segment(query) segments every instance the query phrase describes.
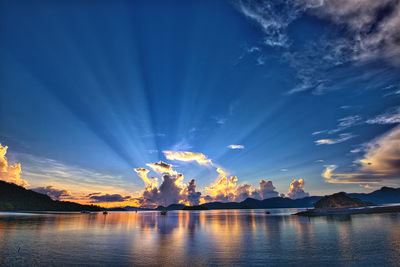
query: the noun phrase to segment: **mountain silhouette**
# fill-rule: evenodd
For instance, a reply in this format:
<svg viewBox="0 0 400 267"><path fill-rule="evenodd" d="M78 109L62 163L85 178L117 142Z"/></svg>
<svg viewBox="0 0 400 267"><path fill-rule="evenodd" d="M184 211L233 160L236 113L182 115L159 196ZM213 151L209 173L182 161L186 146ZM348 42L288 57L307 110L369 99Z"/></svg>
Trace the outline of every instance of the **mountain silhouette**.
<svg viewBox="0 0 400 267"><path fill-rule="evenodd" d="M52 200L49 196L29 190L15 184L2 181L0 181L0 211L80 211L84 210L91 211L98 211L103 210L101 207L93 205L82 205L77 203L65 201L60 201Z"/></svg>

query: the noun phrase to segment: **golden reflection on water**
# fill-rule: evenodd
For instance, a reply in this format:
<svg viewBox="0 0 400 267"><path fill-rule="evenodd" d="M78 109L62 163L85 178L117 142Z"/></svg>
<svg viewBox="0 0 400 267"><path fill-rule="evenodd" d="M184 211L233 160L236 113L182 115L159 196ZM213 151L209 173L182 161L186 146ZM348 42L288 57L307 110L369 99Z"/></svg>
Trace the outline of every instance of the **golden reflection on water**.
<svg viewBox="0 0 400 267"><path fill-rule="evenodd" d="M393 218L386 216L345 217L335 218L328 217L310 218L275 214L266 215L263 210L213 210L211 211L180 211L168 212L167 216L162 216L157 212L111 212L107 215L100 214L41 214L12 216L0 214L0 266L5 259L16 261L14 265L26 263L34 255L33 263L42 264L48 262L50 258L60 263L70 263L71 259L69 255L73 254L76 261L89 264L154 265L162 264L173 265L242 265L249 261L255 264L274 263L290 264L293 259L313 263L332 263L329 255L336 255L335 261L356 259L362 249L371 249L362 242L371 238L391 245L391 260L399 260L400 244L400 216ZM390 224L385 231L378 227Z"/></svg>

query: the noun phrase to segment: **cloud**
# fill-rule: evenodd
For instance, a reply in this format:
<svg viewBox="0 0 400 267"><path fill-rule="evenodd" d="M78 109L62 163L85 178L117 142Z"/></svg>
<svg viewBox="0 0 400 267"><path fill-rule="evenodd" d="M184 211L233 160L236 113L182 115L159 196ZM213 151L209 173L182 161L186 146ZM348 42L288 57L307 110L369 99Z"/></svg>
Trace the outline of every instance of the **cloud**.
<svg viewBox="0 0 400 267"><path fill-rule="evenodd" d="M10 165L5 155L6 155L8 147L6 146L2 146L0 143L0 180L2 180L10 183L14 183L20 186L26 187L30 184L25 180L20 177L21 172L21 164L17 163L13 164L15 165Z"/></svg>
<svg viewBox="0 0 400 267"><path fill-rule="evenodd" d="M146 187L157 187L158 185L158 180L155 176L155 178L148 178L148 176L149 170L148 170L144 168L135 168L134 170L139 176L143 181L145 183Z"/></svg>
<svg viewBox="0 0 400 267"><path fill-rule="evenodd" d="M339 107L342 109L350 109L353 107L349 105L343 105Z"/></svg>
<svg viewBox="0 0 400 267"><path fill-rule="evenodd" d="M318 135L326 132L326 130L322 130L320 131L316 131L311 134L313 135Z"/></svg>
<svg viewBox="0 0 400 267"><path fill-rule="evenodd" d="M93 194L90 194L86 196L90 199L91 203L113 202L124 202L132 199L132 197L130 196L123 196L119 194L104 194L100 195L97 193Z"/></svg>
<svg viewBox="0 0 400 267"><path fill-rule="evenodd" d="M233 149L242 149L246 148L242 145L237 145L231 144L233 145L229 145L228 148Z"/></svg>
<svg viewBox="0 0 400 267"><path fill-rule="evenodd" d="M384 97L392 96L396 96L400 95L400 85L396 86L394 85L390 85L384 88L384 89L387 93L384 94Z"/></svg>
<svg viewBox="0 0 400 267"><path fill-rule="evenodd" d="M290 185L288 193L287 192L286 197L293 199L297 199L307 197L309 196L309 193L306 193L304 190L305 183L304 179L298 179L300 180L294 179L292 183Z"/></svg>
<svg viewBox="0 0 400 267"><path fill-rule="evenodd" d="M192 145L190 145L186 138L184 138L177 143L172 146L171 150L174 151L179 151L190 150L192 147Z"/></svg>
<svg viewBox="0 0 400 267"><path fill-rule="evenodd" d="M325 19L329 19L336 24L345 28L349 35L348 37L351 42L353 54L353 59L360 60L367 60L373 58L382 57L386 58L396 64L400 64L400 44L398 40L400 33L400 2L395 0L368 1L352 0L326 0L321 2L322 4L311 13Z"/></svg>
<svg viewBox="0 0 400 267"><path fill-rule="evenodd" d="M373 189L374 187L367 184L363 185L359 185L362 187L368 189Z"/></svg>
<svg viewBox="0 0 400 267"><path fill-rule="evenodd" d="M167 173L171 175L175 175L178 173L172 169L172 165L169 164L162 161L160 161L155 163L151 163L145 164L149 167L154 171L162 174L163 173Z"/></svg>
<svg viewBox="0 0 400 267"><path fill-rule="evenodd" d="M198 205L199 205L200 202L201 192L197 192L196 189L195 179L191 179L191 182L190 180L186 189L187 196L187 200L191 206Z"/></svg>
<svg viewBox="0 0 400 267"><path fill-rule="evenodd" d="M349 128L355 125L359 124L362 119L362 117L358 115L353 115L338 119L338 124L336 128L331 130L326 130L316 131L311 134L313 135L317 135L325 133L330 134L334 134L340 132Z"/></svg>
<svg viewBox="0 0 400 267"><path fill-rule="evenodd" d="M24 159L24 175L29 177L31 183L36 186L34 187L51 185L57 188L67 188L73 192L73 194L86 194L88 190L93 191L106 192L108 191L115 192L122 189L125 191L131 186L127 185L125 177L114 173L112 174L100 173L94 170L84 168L74 165L68 165L58 161L51 159L39 157L28 154L21 153L17 156Z"/></svg>
<svg viewBox="0 0 400 267"><path fill-rule="evenodd" d="M334 138L320 139L313 142L317 145L330 145L344 142L356 136L349 133L341 133L338 138Z"/></svg>
<svg viewBox="0 0 400 267"><path fill-rule="evenodd" d="M329 131L327 132L330 134L336 133L344 130L353 126L357 124L361 121L362 117L358 115L351 115L353 116L348 116L340 119L338 120L338 124L337 128Z"/></svg>
<svg viewBox="0 0 400 267"><path fill-rule="evenodd" d="M47 186L43 187L39 187L30 189L32 190L39 193L48 195L50 197L55 200L60 200L62 199L71 197L72 195L70 191L63 189L58 189L53 186Z"/></svg>
<svg viewBox="0 0 400 267"><path fill-rule="evenodd" d="M276 47L285 47L289 46L289 39L287 35L287 28L290 23L299 17L304 9L301 4L297 4L296 1L265 1L245 0L239 2L239 8L244 15L258 23L265 35L264 42L266 45Z"/></svg>
<svg viewBox="0 0 400 267"><path fill-rule="evenodd" d="M371 183L377 183L377 181L373 180L371 180L372 177L367 174L359 173L337 173L333 172L339 167L335 165L327 165L323 171L321 175L321 176L327 180L325 181L329 183L342 184L350 184Z"/></svg>
<svg viewBox="0 0 400 267"><path fill-rule="evenodd" d="M321 176L326 178L328 183L379 183L386 180L396 180L400 178L400 126L396 126L396 127L379 137L364 145L364 155L355 162L358 166L356 172L344 173L336 173L333 171L339 167L335 165L327 165Z"/></svg>
<svg viewBox="0 0 400 267"><path fill-rule="evenodd" d="M186 151L163 151L163 152L165 156L168 160L175 160L187 162L194 161L201 165L203 165L212 164L212 163L211 159L209 159L204 155L205 154Z"/></svg>
<svg viewBox="0 0 400 267"><path fill-rule="evenodd" d="M266 46L278 48L283 58L297 73L298 84L287 93L291 94L306 91L311 91L315 94L321 94L333 89L332 83L339 79L332 79L329 74L340 65L355 63L365 63L371 60L382 59L396 66L400 66L400 43L398 39L400 32L400 2L396 0L368 1L356 0L266 0L262 1L254 0L243 0L239 2L239 10L247 17L261 27L264 33L264 42ZM291 45L293 41L288 34L288 28L296 20L305 14L330 22L331 30L313 40L307 40L300 50ZM369 81L373 75L369 74ZM377 67L382 70L386 67Z"/></svg>
<svg viewBox="0 0 400 267"><path fill-rule="evenodd" d="M194 178L186 185L182 182L184 178L182 174L173 175L167 174L162 175L162 182L159 188L155 187L148 187L142 192L141 196L136 199L142 207L155 207L160 205L165 206L172 204L179 203L189 205L198 205L200 202L201 193L196 191L196 186Z"/></svg>
<svg viewBox="0 0 400 267"><path fill-rule="evenodd" d="M260 180L259 187L252 190L251 184L237 184L238 178L235 176L230 176L221 168L217 168L218 177L215 182L206 187L203 194L197 190L195 179L191 179L186 185L184 182L184 176L180 173L173 175L167 173L162 176L162 184L158 187L151 182L147 182L145 190L138 197L134 199L141 207L155 207L163 204L163 206L178 203L188 205L198 205L207 202L217 201L226 202L234 201L239 202L244 200L249 197L259 199L259 200L280 196L276 190L271 181ZM148 170L143 168L134 169L145 181L147 178Z"/></svg>
<svg viewBox="0 0 400 267"><path fill-rule="evenodd" d="M260 180L259 186L260 187L251 192L251 197L262 200L262 199L266 199L276 197L280 196L278 195L280 194L276 191L274 190L276 189L273 185L272 181L270 181Z"/></svg>
<svg viewBox="0 0 400 267"><path fill-rule="evenodd" d="M163 133L147 133L145 134L141 137L148 138L160 137L164 137L167 135Z"/></svg>
<svg viewBox="0 0 400 267"><path fill-rule="evenodd" d="M366 123L371 124L395 124L400 123L400 107L398 107L390 109L384 113L379 115L374 118L367 120Z"/></svg>
<svg viewBox="0 0 400 267"><path fill-rule="evenodd" d="M232 176L228 177L228 175L225 171L220 168L217 168L218 175L217 180L205 189L206 195L205 200L208 202L214 201L229 202L233 201L238 202L242 201L250 197L263 200L262 199L274 197L278 197L278 192L274 191L275 189L271 181L260 180L259 188L252 190L252 186L248 184L237 185L238 178L236 176Z"/></svg>
<svg viewBox="0 0 400 267"><path fill-rule="evenodd" d="M218 175L217 180L216 182L215 182L205 189L206 192L210 198L216 201L224 201L222 202L231 201L235 201L236 197L236 195L237 177L235 176L227 177L227 173L223 170L221 168L217 168Z"/></svg>
<svg viewBox="0 0 400 267"><path fill-rule="evenodd" d="M398 126L393 129L376 140L371 142L368 146L366 153L363 158L358 161L361 165L361 170L365 172L373 173L378 176L381 175L387 178L400 178L400 126Z"/></svg>
<svg viewBox="0 0 400 267"><path fill-rule="evenodd" d="M292 22L299 18L305 13L325 20L328 19L334 24L346 30L346 34L343 38L342 43L346 43L344 48L336 45L336 49L331 52L332 55L344 53L337 49L346 50L350 55L352 60L365 60L382 56L396 63L400 63L400 44L398 40L400 33L400 2L395 0L368 1L352 0L292 0L284 1L266 0L262 1L250 0L245 1L240 1L239 7L242 13L260 25L265 34L264 44L271 46L289 47L290 43L289 37L287 34L287 29Z"/></svg>
<svg viewBox="0 0 400 267"><path fill-rule="evenodd" d="M227 119L228 118L222 117L215 117L216 123L220 125L224 125L226 123Z"/></svg>
<svg viewBox="0 0 400 267"><path fill-rule="evenodd" d="M356 172L344 173L337 173L333 172L339 167L335 165L327 165L321 176L327 179L326 181L330 183L378 183L387 180L395 180L400 178L400 126L397 126L380 137L364 145L364 155L355 162L358 166Z"/></svg>

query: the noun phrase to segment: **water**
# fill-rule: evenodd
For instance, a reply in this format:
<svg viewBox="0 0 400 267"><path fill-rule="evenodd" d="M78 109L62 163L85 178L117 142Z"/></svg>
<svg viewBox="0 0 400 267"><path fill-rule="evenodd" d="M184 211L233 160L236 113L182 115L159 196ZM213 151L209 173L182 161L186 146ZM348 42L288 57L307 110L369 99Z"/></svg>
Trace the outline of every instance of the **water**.
<svg viewBox="0 0 400 267"><path fill-rule="evenodd" d="M321 217L309 218L290 215L294 210L273 210L272 215L266 215L263 210L173 211L162 217L158 212L111 212L107 215L99 214L24 214L0 213L0 266L83 266L90 265L113 266L153 266L157 265L190 266L218 265L223 266L280 266L400 266L400 214L357 215L338 217Z"/></svg>

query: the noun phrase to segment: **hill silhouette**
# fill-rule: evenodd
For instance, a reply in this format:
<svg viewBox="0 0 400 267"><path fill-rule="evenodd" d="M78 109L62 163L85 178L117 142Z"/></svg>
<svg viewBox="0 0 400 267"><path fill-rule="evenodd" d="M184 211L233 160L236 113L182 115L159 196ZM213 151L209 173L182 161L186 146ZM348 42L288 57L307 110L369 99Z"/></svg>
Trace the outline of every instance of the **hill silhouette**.
<svg viewBox="0 0 400 267"><path fill-rule="evenodd" d="M73 202L52 200L49 196L32 191L11 183L0 181L0 211L79 211L83 210L94 211L104 210L100 207L95 205L83 205ZM320 196L313 196L300 199L294 199L278 197L260 200L249 198L241 202L210 202L198 206L194 209L200 210L223 209L257 209L280 208L307 208L314 207L315 204L324 197ZM382 187L381 189L368 193L339 193L351 198L356 198L362 201L378 204L400 203L400 188ZM182 204L172 204L167 207L159 206L155 210L191 210ZM130 207L121 207L126 210L153 210L146 208Z"/></svg>
<svg viewBox="0 0 400 267"><path fill-rule="evenodd" d="M343 192L341 192L329 196L325 196L318 201L316 203L314 207L319 209L324 208L348 208L363 207L370 206L374 205L374 203L360 200L361 199L350 197Z"/></svg>
<svg viewBox="0 0 400 267"><path fill-rule="evenodd" d="M83 210L94 211L99 211L103 210L101 207L93 205L82 205L77 203L65 201L60 201L52 200L49 196L29 190L15 184L2 181L0 181L0 211L79 211Z"/></svg>
<svg viewBox="0 0 400 267"><path fill-rule="evenodd" d="M278 197L260 200L249 198L241 202L211 202L203 204L197 207L197 209L202 209L202 207L209 209L256 209L281 208L312 208L319 200L323 198L322 196L312 196L299 199L294 199ZM362 201L371 202L377 204L400 203L400 188L381 187L381 189L368 193L346 193L342 192L342 194L352 198L356 198ZM172 204L166 207L160 206L155 209L157 210L183 210L183 209L187 210L183 204Z"/></svg>

